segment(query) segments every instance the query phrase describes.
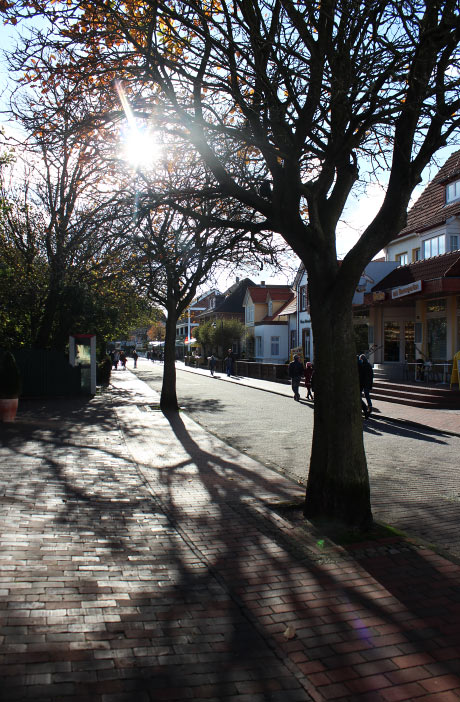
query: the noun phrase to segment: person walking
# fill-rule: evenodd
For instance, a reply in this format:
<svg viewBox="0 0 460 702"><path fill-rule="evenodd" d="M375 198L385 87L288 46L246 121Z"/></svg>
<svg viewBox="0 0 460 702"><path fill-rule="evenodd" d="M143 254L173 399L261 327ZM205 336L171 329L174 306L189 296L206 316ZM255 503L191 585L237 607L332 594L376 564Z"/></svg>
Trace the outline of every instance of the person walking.
<svg viewBox="0 0 460 702"><path fill-rule="evenodd" d="M302 377L304 374L304 369L298 354L294 354L293 361L289 365L289 376L291 379L291 383L292 389L294 393L294 399L299 402L300 398L299 389Z"/></svg>
<svg viewBox="0 0 460 702"><path fill-rule="evenodd" d="M214 376L215 369L217 360L213 354L211 354L211 356L209 358L209 367L211 376Z"/></svg>
<svg viewBox="0 0 460 702"><path fill-rule="evenodd" d="M113 362L113 367L116 371L118 369L118 365L120 358L120 353L118 350L114 350L113 355L112 364Z"/></svg>
<svg viewBox="0 0 460 702"><path fill-rule="evenodd" d="M138 355L136 351L137 350L133 350L133 354L132 354L134 362L134 368L137 368L137 365Z"/></svg>
<svg viewBox="0 0 460 702"><path fill-rule="evenodd" d="M305 385L307 390L306 399L314 401L314 397L312 393L313 378L314 372L313 364L309 361L307 361L305 369Z"/></svg>
<svg viewBox="0 0 460 702"><path fill-rule="evenodd" d="M120 354L120 361L122 365L123 370L126 370L127 357L123 351L121 351Z"/></svg>
<svg viewBox="0 0 460 702"><path fill-rule="evenodd" d="M231 349L229 349L228 352L227 356L225 360L226 373L229 378L233 373L233 364L234 360L233 353Z"/></svg>
<svg viewBox="0 0 460 702"><path fill-rule="evenodd" d="M373 384L373 369L364 353L358 357L358 371L360 388L361 402L363 414L366 419L371 415L373 409L370 394ZM366 399L367 404L363 401L362 396L363 392Z"/></svg>

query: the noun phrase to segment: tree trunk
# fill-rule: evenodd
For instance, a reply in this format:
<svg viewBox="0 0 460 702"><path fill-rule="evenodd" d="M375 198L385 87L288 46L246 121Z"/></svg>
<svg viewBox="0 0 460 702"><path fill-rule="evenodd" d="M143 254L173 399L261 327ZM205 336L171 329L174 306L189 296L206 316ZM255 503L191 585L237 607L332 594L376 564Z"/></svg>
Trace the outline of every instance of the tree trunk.
<svg viewBox="0 0 460 702"><path fill-rule="evenodd" d="M372 518L368 472L363 442L363 427L357 368L357 358L353 330L351 305L339 300L331 294L328 299L321 293L315 295L312 285L312 319L315 349L314 410L314 425L312 449L306 495L305 514L308 518L316 518L342 522L349 525L365 529L372 525Z"/></svg>
<svg viewBox="0 0 460 702"><path fill-rule="evenodd" d="M51 347L51 339L57 310L59 303L59 292L54 289L50 289L45 302L43 313L40 320L34 342L34 347L38 349L45 349Z"/></svg>
<svg viewBox="0 0 460 702"><path fill-rule="evenodd" d="M177 315L175 305L173 303L168 304L166 326L164 353L164 366L160 405L162 411L178 411L178 406L176 390L175 346L176 336L176 327Z"/></svg>

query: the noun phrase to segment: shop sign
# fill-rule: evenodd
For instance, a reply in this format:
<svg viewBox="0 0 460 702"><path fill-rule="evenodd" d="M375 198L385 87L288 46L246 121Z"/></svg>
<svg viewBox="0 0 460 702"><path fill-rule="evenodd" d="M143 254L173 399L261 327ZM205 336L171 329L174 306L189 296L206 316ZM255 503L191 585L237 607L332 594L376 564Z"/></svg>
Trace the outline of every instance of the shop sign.
<svg viewBox="0 0 460 702"><path fill-rule="evenodd" d="M414 293L422 291L422 281L420 280L407 285L395 288L391 291L391 295L392 299L394 299L405 296L410 295Z"/></svg>
<svg viewBox="0 0 460 702"><path fill-rule="evenodd" d="M385 292L383 291L375 291L377 292L373 292L373 300L374 302L383 301L385 300Z"/></svg>

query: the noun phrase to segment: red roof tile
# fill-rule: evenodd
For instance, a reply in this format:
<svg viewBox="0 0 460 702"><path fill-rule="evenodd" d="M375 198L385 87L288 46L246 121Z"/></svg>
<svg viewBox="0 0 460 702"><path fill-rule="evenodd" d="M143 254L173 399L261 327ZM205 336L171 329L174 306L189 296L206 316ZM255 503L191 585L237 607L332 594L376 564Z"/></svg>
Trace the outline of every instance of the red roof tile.
<svg viewBox="0 0 460 702"><path fill-rule="evenodd" d="M446 254L426 259L409 264L405 266L400 266L396 268L371 289L373 291L381 291L408 284L412 282L422 280L426 281L444 278L460 277L460 251L456 251Z"/></svg>
<svg viewBox="0 0 460 702"><path fill-rule="evenodd" d="M271 299L277 301L290 299L289 298L292 293L291 287L287 285L281 286L253 287L248 287L248 291L254 303L262 303L267 301L269 294Z"/></svg>
<svg viewBox="0 0 460 702"><path fill-rule="evenodd" d="M445 185L457 176L460 177L460 150L451 155L435 177L425 189L408 213L407 224L405 228L399 232L397 239L410 233L421 232L443 223L449 218L453 216L460 215L460 201L447 205L445 199Z"/></svg>

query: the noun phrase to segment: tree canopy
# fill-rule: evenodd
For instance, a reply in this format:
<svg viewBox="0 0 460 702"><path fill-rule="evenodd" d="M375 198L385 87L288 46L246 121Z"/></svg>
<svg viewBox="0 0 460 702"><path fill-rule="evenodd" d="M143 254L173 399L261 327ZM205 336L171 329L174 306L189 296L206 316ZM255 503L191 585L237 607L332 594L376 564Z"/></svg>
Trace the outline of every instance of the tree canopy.
<svg viewBox="0 0 460 702"><path fill-rule="evenodd" d="M360 525L371 522L368 479L363 444L351 310L353 291L366 264L404 225L410 196L434 154L457 134L460 121L459 60L460 0L324 0L320 3L298 3L293 0L195 0L111 3L100 0L7 2L5 13L15 23L21 15L41 15L49 19L49 30L37 32L12 58L13 67L25 73L23 80L49 90L64 77L72 81L75 100L97 95L87 120L101 128L122 117L114 99L113 81L120 78L136 114L185 144L198 155L215 193L246 208L248 228L253 232L278 231L304 263L308 274L316 361L315 423L306 504L306 515L337 517ZM382 206L341 263L337 261L336 228L348 199L356 187L381 174L385 176L386 190Z"/></svg>

